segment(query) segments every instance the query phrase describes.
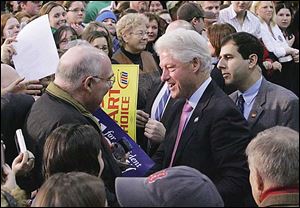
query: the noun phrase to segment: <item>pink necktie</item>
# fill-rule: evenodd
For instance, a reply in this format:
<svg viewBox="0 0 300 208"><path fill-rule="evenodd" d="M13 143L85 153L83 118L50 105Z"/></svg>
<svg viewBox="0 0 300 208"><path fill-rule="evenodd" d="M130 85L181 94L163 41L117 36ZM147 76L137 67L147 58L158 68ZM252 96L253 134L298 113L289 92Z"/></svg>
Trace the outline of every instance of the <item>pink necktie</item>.
<svg viewBox="0 0 300 208"><path fill-rule="evenodd" d="M190 105L187 101L186 101L185 105L184 105L180 119L179 128L178 126L178 131L174 147L172 155L171 160L169 167L172 167L173 162L177 149L182 133L187 119L189 115L193 108Z"/></svg>

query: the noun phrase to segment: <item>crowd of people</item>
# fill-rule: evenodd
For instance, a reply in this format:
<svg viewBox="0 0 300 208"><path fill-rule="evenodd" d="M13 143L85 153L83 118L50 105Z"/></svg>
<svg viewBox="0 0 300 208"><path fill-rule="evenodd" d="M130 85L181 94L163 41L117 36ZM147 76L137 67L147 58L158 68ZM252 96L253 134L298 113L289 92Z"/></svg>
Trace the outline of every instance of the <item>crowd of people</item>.
<svg viewBox="0 0 300 208"><path fill-rule="evenodd" d="M101 1L1 1L1 206L20 206L45 207L75 206L150 207L191 206L232 207L299 206L299 4L294 1ZM103 98L113 86L116 80L111 64L135 64L139 66L136 124L137 143L155 163L143 177L122 177L123 165L114 155L113 145L102 133L101 126L93 114L99 108ZM38 80L26 80L18 74L12 57L18 52L14 46L19 32L34 19L47 14L59 58L56 73ZM22 129L27 149L23 153L16 143L16 129Z"/></svg>

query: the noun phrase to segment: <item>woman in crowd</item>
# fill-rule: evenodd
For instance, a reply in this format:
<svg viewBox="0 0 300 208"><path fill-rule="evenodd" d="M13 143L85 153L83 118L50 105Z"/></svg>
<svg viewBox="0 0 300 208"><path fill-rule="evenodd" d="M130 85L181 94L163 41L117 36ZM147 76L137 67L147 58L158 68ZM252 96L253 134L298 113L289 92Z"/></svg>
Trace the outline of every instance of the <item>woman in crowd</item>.
<svg viewBox="0 0 300 208"><path fill-rule="evenodd" d="M150 1L149 8L149 12L156 13L162 11L166 5L162 5L164 4L160 1Z"/></svg>
<svg viewBox="0 0 300 208"><path fill-rule="evenodd" d="M63 6L66 8L67 12L67 17L66 15L67 22L70 26L74 28L78 35L81 36L85 26L84 27L83 22L85 17L85 13L86 5L84 1L64 1Z"/></svg>
<svg viewBox="0 0 300 208"><path fill-rule="evenodd" d="M103 136L98 134L98 132L90 125L68 124L67 125L63 125L54 130L47 138L44 146L43 159L43 175L46 180L54 174L61 172L65 173L75 171L84 172L97 177L100 178L104 168L104 162L102 158L101 141ZM114 193L113 187L110 186L110 179L102 178L105 184L107 197L109 205L114 206L117 201L113 193Z"/></svg>
<svg viewBox="0 0 300 208"><path fill-rule="evenodd" d="M214 24L208 28L207 32L208 42L208 46L210 53L212 57L212 64L213 70L211 71L211 75L213 79L214 79L221 89L223 89L226 94L230 94L234 91L235 91L233 87L231 86L225 86L225 82L221 72L217 67L218 62L221 48L221 44L222 38L226 36L231 34L236 33L236 29L231 25L227 23L216 23L218 24Z"/></svg>
<svg viewBox="0 0 300 208"><path fill-rule="evenodd" d="M59 53L59 55L61 55L68 49L67 46L67 45L69 42L78 38L78 36L76 32L72 27L68 26L62 26L53 34L54 36L55 43Z"/></svg>
<svg viewBox="0 0 300 208"><path fill-rule="evenodd" d="M14 15L10 13L6 13L1 15L1 46L5 39L7 38L14 37L18 36L17 35L20 31L20 24L18 20L16 19Z"/></svg>
<svg viewBox="0 0 300 208"><path fill-rule="evenodd" d="M165 21L155 14L146 12L148 13L145 13L146 17L148 17L149 21L149 23L147 26L148 44L147 42L146 50L151 53L152 53L153 57L154 57L157 64L158 66L159 64L159 58L156 53L154 49L154 45L156 41L159 37L165 33L165 30L167 26L167 24Z"/></svg>
<svg viewBox="0 0 300 208"><path fill-rule="evenodd" d="M112 11L108 10L104 10L97 16L96 21L99 22L103 23L110 33L111 37L112 37L113 47L113 52L117 51L118 50L120 46L119 47L119 42L116 36L116 26L117 18L115 14Z"/></svg>
<svg viewBox="0 0 300 208"><path fill-rule="evenodd" d="M273 61L277 61L277 60L281 63L282 67L281 71L275 71L272 75L271 81L284 87L292 91L299 96L299 72L298 68L299 58L299 50L294 48L290 47L283 34L278 26L275 21L275 9L273 1L254 1L251 7L251 11L255 13L259 18L261 22L261 32L262 40L267 50L268 50Z"/></svg>
<svg viewBox="0 0 300 208"><path fill-rule="evenodd" d="M138 109L144 108L147 100L147 95L152 87L153 82L158 79L160 75L158 67L151 53L144 51L148 42L147 27L148 23L149 23L148 19L145 15L136 13L131 13L122 17L118 22L116 26L117 30L117 35L121 45L121 48L113 55L112 60L113 63L124 64L135 64L139 65L139 75L138 98Z"/></svg>
<svg viewBox="0 0 300 208"><path fill-rule="evenodd" d="M49 14L48 15L50 24L52 32L53 33L62 26L66 25L66 12L65 8L61 5L51 1L43 5L39 13L41 15Z"/></svg>
<svg viewBox="0 0 300 208"><path fill-rule="evenodd" d="M292 47L293 44L295 40L295 36L292 33L289 28L291 24L293 14L293 10L291 6L284 3L277 3L275 9L276 13L276 17L275 19L277 24L281 30L289 46Z"/></svg>
<svg viewBox="0 0 300 208"><path fill-rule="evenodd" d="M107 203L105 189L103 181L99 178L89 174L82 172L71 172L69 173L59 173L55 174L48 179L42 186L39 190L32 204L32 207L106 207Z"/></svg>
<svg viewBox="0 0 300 208"><path fill-rule="evenodd" d="M102 22L93 21L89 23L85 28L83 32L81 37L83 38L81 39L86 39L86 35L87 36L93 31L100 31L100 32L102 31L109 35L110 35L110 33L108 29L106 27Z"/></svg>
<svg viewBox="0 0 300 208"><path fill-rule="evenodd" d="M86 36L85 35L85 40L87 40L92 46L101 50L107 54L111 59L112 55L112 42L109 35L106 32L102 31L93 31Z"/></svg>
<svg viewBox="0 0 300 208"><path fill-rule="evenodd" d="M85 172L95 176L100 177L102 172L104 168L104 164L102 159L101 146L101 140L100 136L94 128L87 125L72 124L68 125L64 125L56 129L50 134L46 140L44 147L43 158L43 170L44 178L47 179L52 175L59 172L67 172L76 171Z"/></svg>
<svg viewBox="0 0 300 208"><path fill-rule="evenodd" d="M23 11L19 11L21 12L17 12L15 15L15 16L19 22L20 24L20 29L24 28L28 23L30 18L31 18L31 16L25 12Z"/></svg>

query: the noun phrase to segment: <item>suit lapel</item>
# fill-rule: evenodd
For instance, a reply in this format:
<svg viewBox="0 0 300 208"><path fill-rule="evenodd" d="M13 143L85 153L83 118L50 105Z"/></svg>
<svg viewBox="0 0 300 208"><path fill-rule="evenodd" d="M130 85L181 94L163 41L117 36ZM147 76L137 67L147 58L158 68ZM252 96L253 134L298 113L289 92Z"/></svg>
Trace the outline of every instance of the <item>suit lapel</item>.
<svg viewBox="0 0 300 208"><path fill-rule="evenodd" d="M206 89L199 101L194 111L181 136L174 160L174 164L177 158L179 158L189 141L192 138L195 131L200 122L204 119L203 114L204 109L206 108L210 101L214 91L214 86L213 82L211 82ZM174 148L174 143L173 146Z"/></svg>
<svg viewBox="0 0 300 208"><path fill-rule="evenodd" d="M259 91L255 99L255 101L253 105L249 115L248 118L248 122L251 128L253 128L255 124L256 124L259 119L260 116L264 110L263 106L266 102L267 95L268 89L267 83L265 79L263 77L262 83L260 87Z"/></svg>

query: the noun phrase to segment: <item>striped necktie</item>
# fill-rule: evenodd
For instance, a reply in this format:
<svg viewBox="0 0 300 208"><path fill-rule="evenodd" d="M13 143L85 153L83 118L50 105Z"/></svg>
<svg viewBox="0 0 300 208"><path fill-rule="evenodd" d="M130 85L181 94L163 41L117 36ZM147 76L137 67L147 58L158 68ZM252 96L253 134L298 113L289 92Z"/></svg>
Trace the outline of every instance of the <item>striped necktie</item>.
<svg viewBox="0 0 300 208"><path fill-rule="evenodd" d="M158 121L160 121L162 116L163 111L168 100L170 93L169 89L166 89L163 95L160 100L155 113L155 119Z"/></svg>

